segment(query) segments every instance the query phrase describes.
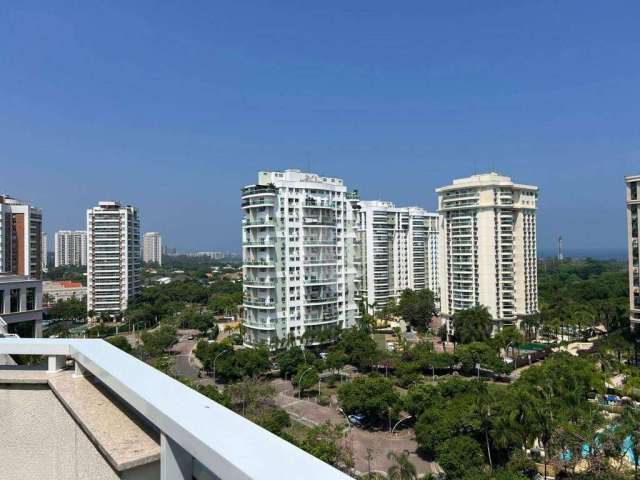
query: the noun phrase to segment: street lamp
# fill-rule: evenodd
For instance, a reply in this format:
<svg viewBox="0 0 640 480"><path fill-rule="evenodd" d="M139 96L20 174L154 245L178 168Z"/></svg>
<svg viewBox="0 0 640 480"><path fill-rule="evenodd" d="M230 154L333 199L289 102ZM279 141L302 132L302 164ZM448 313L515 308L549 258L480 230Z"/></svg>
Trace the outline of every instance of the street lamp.
<svg viewBox="0 0 640 480"><path fill-rule="evenodd" d="M313 367L309 367L305 370L304 370L299 379L299 398L303 398L301 396L302 387L301 389L302 381L302 380L305 374L309 371L313 369Z"/></svg>
<svg viewBox="0 0 640 480"><path fill-rule="evenodd" d="M230 351L228 350L224 350L220 352L219 352L214 359L213 364L213 381L214 387L216 384L216 362L219 357L225 353L227 353Z"/></svg>
<svg viewBox="0 0 640 480"><path fill-rule="evenodd" d="M414 417L411 415L408 416L398 421L393 428L391 432L393 434L400 423L401 423Z"/></svg>
<svg viewBox="0 0 640 480"><path fill-rule="evenodd" d="M347 421L348 431L349 433L351 429L351 423L347 415L342 408L338 408L338 411L343 414L343 415Z"/></svg>

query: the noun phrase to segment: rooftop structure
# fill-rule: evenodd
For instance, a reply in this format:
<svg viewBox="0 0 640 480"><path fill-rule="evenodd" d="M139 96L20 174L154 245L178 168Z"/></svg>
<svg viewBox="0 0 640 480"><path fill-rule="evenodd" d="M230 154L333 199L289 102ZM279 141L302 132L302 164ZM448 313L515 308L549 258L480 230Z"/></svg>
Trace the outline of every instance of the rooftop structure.
<svg viewBox="0 0 640 480"><path fill-rule="evenodd" d="M130 479L203 480L294 479L303 477L307 480L347 480L348 476L175 380L102 340L44 339L0 339L0 354L45 355L48 359L48 370L0 369L0 397L4 410L16 421L5 423L0 445L4 458L0 465L0 479L40 478L61 479ZM20 425L33 428L27 435Z"/></svg>

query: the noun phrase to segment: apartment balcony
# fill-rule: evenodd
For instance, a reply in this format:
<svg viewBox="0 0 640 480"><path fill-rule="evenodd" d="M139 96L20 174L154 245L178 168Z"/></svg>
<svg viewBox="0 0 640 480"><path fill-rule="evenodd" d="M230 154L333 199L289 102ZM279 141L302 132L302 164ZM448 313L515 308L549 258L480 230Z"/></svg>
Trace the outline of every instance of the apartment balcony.
<svg viewBox="0 0 640 480"><path fill-rule="evenodd" d="M332 256L330 257L304 257L304 264L311 265L334 265L338 261L338 257Z"/></svg>
<svg viewBox="0 0 640 480"><path fill-rule="evenodd" d="M261 298L245 298L243 301L243 305L246 306L258 308L271 309L271 310L276 308L276 304L274 300L265 298Z"/></svg>
<svg viewBox="0 0 640 480"><path fill-rule="evenodd" d="M331 303L335 303L339 300L337 295L324 295L326 296L310 297L306 297L304 301L307 305L327 304Z"/></svg>
<svg viewBox="0 0 640 480"><path fill-rule="evenodd" d="M275 220L271 218L260 218L256 219L245 218L243 221L243 228L256 228L275 227Z"/></svg>
<svg viewBox="0 0 640 480"><path fill-rule="evenodd" d="M275 200L272 198L254 198L248 199L243 201L241 205L243 209L253 208L266 207L273 207L275 204Z"/></svg>
<svg viewBox="0 0 640 480"><path fill-rule="evenodd" d="M5 444L0 470L0 478L134 478L178 480L249 479L281 480L303 477L307 480L345 480L349 477L228 409L102 340L50 339L25 339L3 338L0 342L0 354L23 355L41 355L47 357L48 370L35 367L0 370L1 389L9 387L11 395L3 401L3 411L13 413L17 421L3 423L3 434L14 441Z"/></svg>
<svg viewBox="0 0 640 480"><path fill-rule="evenodd" d="M304 319L304 325L318 325L328 323L335 323L338 319L338 314L337 313L333 314L321 315L306 316Z"/></svg>
<svg viewBox="0 0 640 480"><path fill-rule="evenodd" d="M249 288L275 288L276 284L275 279L264 279L256 278L254 279L248 278L243 281L243 286Z"/></svg>
<svg viewBox="0 0 640 480"><path fill-rule="evenodd" d="M275 240L271 239L259 239L257 240L247 240L243 243L243 247L256 248L266 248L275 247Z"/></svg>
<svg viewBox="0 0 640 480"><path fill-rule="evenodd" d="M303 221L305 227L335 227L337 224L337 220L334 218L315 218L305 217Z"/></svg>
<svg viewBox="0 0 640 480"><path fill-rule="evenodd" d="M275 268L275 262L271 260L246 260L242 263L244 267L255 268Z"/></svg>
<svg viewBox="0 0 640 480"><path fill-rule="evenodd" d="M321 200L310 198L306 198L303 206L306 208L314 208L331 209L335 209L337 206L336 202L325 200Z"/></svg>
<svg viewBox="0 0 640 480"><path fill-rule="evenodd" d="M241 193L243 198L259 196L275 196L277 193L277 188L273 186L265 185L251 185L253 186L248 186L241 189Z"/></svg>
<svg viewBox="0 0 640 480"><path fill-rule="evenodd" d="M337 282L338 278L334 276L325 277L321 276L304 276L304 286L333 284Z"/></svg>

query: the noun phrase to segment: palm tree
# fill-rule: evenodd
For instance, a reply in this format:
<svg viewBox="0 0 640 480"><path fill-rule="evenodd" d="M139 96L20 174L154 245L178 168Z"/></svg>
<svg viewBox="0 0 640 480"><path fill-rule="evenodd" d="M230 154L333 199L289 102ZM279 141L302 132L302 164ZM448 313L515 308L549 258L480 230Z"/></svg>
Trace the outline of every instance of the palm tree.
<svg viewBox="0 0 640 480"><path fill-rule="evenodd" d="M393 465L387 470L387 478L390 480L417 480L417 474L415 466L410 461L408 452L406 451L399 454L395 452L388 452L387 458L393 462Z"/></svg>

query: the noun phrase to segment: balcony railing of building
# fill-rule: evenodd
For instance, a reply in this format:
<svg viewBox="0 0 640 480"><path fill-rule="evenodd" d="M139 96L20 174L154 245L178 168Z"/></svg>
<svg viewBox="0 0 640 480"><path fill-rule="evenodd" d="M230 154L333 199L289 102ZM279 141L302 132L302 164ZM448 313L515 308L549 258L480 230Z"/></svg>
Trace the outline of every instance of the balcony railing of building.
<svg viewBox="0 0 640 480"><path fill-rule="evenodd" d="M67 358L72 358L78 375L88 372L117 395L123 402L160 433L160 478L168 480L204 480L225 479L244 480L255 479L276 480L303 477L307 480L346 480L350 477L215 402L103 340L0 338L0 354L21 355L40 355L48 357L49 372L56 373L65 367Z"/></svg>
<svg viewBox="0 0 640 480"><path fill-rule="evenodd" d="M241 189L241 193L243 197L253 195L274 195L277 193L277 189L273 186L269 185L251 185L253 186L248 186Z"/></svg>

